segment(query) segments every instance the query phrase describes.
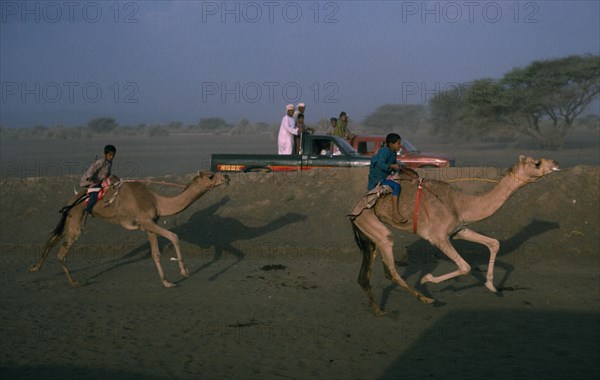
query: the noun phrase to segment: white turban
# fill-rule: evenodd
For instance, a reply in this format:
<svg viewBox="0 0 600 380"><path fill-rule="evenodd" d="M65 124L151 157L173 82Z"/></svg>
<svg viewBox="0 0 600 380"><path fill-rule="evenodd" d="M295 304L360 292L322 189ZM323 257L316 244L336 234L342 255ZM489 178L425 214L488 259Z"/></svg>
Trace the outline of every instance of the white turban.
<svg viewBox="0 0 600 380"><path fill-rule="evenodd" d="M298 108L303 107L305 107L305 104L303 103L299 103L297 106Z"/></svg>
<svg viewBox="0 0 600 380"><path fill-rule="evenodd" d="M294 110L295 108L293 104L288 104L286 107L286 111L289 110Z"/></svg>

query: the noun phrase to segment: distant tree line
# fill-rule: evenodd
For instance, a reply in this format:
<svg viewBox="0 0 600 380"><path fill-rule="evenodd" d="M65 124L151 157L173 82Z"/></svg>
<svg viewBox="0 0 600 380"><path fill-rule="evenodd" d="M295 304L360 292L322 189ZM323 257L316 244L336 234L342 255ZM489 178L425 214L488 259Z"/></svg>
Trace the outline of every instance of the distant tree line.
<svg viewBox="0 0 600 380"><path fill-rule="evenodd" d="M194 124L185 124L181 122L171 122L164 124L119 125L113 117L97 117L89 121L86 126L68 127L61 125L50 127L39 125L32 128L7 128L0 126L0 137L7 139L72 139L91 138L102 135L127 136L165 137L175 134L196 133L219 134L245 134L268 133L275 126L262 122L253 123L247 119L243 119L235 124L227 123L224 119L216 117L203 118Z"/></svg>
<svg viewBox="0 0 600 380"><path fill-rule="evenodd" d="M426 125L431 135L443 137L450 141L460 141L521 140L525 138L546 149L561 149L568 132L576 128L600 128L600 56L582 56L572 56L551 60L536 61L524 68L515 68L498 80L487 78L453 86L435 95L427 105L393 104L381 106L373 113L366 117L363 123L369 128L376 131L406 130L413 131ZM582 114L593 101L595 114Z"/></svg>
<svg viewBox="0 0 600 380"><path fill-rule="evenodd" d="M473 139L488 135L526 136L542 148L553 149L561 149L567 133L582 124L594 125L594 116L588 117L579 123L575 123L592 101L600 101L600 56L570 56L561 59L536 61L524 68L516 68L506 74L499 80L489 79L480 79L439 94L430 103L432 126L432 133L446 136L453 139Z"/></svg>
<svg viewBox="0 0 600 380"><path fill-rule="evenodd" d="M535 61L523 68L515 68L499 79L484 78L446 88L433 96L427 104L387 104L379 107L359 124L352 124L352 132L382 134L392 131L408 131L427 130L432 136L441 136L450 142L463 141L521 141L525 139L547 149L561 149L568 132L576 128L600 128L600 56L586 55L547 60ZM84 126L69 128L63 126L14 129L0 127L0 137L5 138L87 138L104 134L159 137L185 133L238 134L277 133L279 121L270 124L262 122L253 123L246 118L233 125L218 117L201 118L195 125L176 122L161 124L118 125L115 119L108 117L99 117L91 120ZM320 133L328 130L330 120L322 119L315 127ZM592 115L583 113L591 103L595 105Z"/></svg>

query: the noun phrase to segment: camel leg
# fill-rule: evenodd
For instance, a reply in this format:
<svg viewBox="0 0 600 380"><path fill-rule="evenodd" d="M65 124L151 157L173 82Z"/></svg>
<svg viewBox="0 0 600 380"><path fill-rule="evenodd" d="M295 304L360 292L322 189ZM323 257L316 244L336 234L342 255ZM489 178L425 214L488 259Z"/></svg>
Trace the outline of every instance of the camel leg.
<svg viewBox="0 0 600 380"><path fill-rule="evenodd" d="M471 268L469 264L463 259L449 241L447 237L443 237L440 242L431 241L432 244L438 248L458 266L458 270L439 276L435 277L430 273L423 276L421 280L421 285L427 282L438 283L445 281L452 278L470 273Z"/></svg>
<svg viewBox="0 0 600 380"><path fill-rule="evenodd" d="M372 270L372 265L377 254L375 244L361 232L355 224L353 226L357 243L361 249L363 256L362 263L358 278L358 283L366 294L369 299L369 303L377 316L381 316L383 313L380 307L374 298L370 284L370 278Z"/></svg>
<svg viewBox="0 0 600 380"><path fill-rule="evenodd" d="M69 232L69 227L74 228L72 224L72 220L77 218L78 215L76 210L70 210L67 214L63 214L60 221L58 225L53 232L52 236L48 240L45 245L43 254L39 260L33 266L29 268L28 272L35 272L40 270L47 257L50 252L54 247L62 238L65 234L65 227L67 227L67 235Z"/></svg>
<svg viewBox="0 0 600 380"><path fill-rule="evenodd" d="M65 259L67 255L70 248L74 242L74 240L66 240L61 246L57 255L59 261L68 279L69 284L73 287L80 287L82 284L77 281L75 281L66 265Z"/></svg>
<svg viewBox="0 0 600 380"><path fill-rule="evenodd" d="M50 237L50 239L46 242L45 246L44 251L40 259L32 266L27 270L30 272L36 272L40 270L47 257L49 253L60 240L61 240L62 236L61 234L55 234Z"/></svg>
<svg viewBox="0 0 600 380"><path fill-rule="evenodd" d="M176 286L175 284L170 282L166 280L163 269L160 262L160 254L157 235L153 232L147 232L151 248L152 257L155 264L157 268L162 285L167 288Z"/></svg>
<svg viewBox="0 0 600 380"><path fill-rule="evenodd" d="M376 245L376 249L381 253L383 262L388 271L392 281L406 290L422 302L430 305L434 300L423 295L403 280L396 270L393 255L393 242L390 230L382 223L379 220L372 210L365 210L360 216L356 218L354 222L369 239Z"/></svg>
<svg viewBox="0 0 600 380"><path fill-rule="evenodd" d="M391 232L388 236L387 242L380 246L378 248L381 253L383 262L389 273L387 277L391 276L392 281L406 290L420 301L426 304L430 304L435 301L419 292L403 280L396 270L393 254L393 243L391 239Z"/></svg>
<svg viewBox="0 0 600 380"><path fill-rule="evenodd" d="M70 215L67 221L65 241L61 245L57 254L57 258L61 265L68 279L69 284L73 287L78 287L82 285L79 282L75 281L66 265L66 257L71 247L79 238L81 234L81 229L80 220Z"/></svg>
<svg viewBox="0 0 600 380"><path fill-rule="evenodd" d="M189 277L189 273L186 267L181 253L178 236L174 233L155 224L147 225L142 228L147 231L164 237L168 239L173 245L175 249L178 262L180 270L180 275L183 277ZM155 262L161 276L161 280L166 287L174 286L172 284L164 280L164 275L160 273L162 273L162 269L160 265L160 253L158 249L158 245L156 242L156 258L153 250L153 258L155 258ZM169 286L165 285L165 282L172 285Z"/></svg>
<svg viewBox="0 0 600 380"><path fill-rule="evenodd" d="M493 279L494 267L496 256L499 250L500 244L498 240L494 239L478 233L472 230L468 229L464 229L455 235L455 238L469 241L482 244L488 248L490 252L490 257L487 271L486 276L486 280L485 285L490 291L495 292L497 291L493 283Z"/></svg>
<svg viewBox="0 0 600 380"><path fill-rule="evenodd" d="M158 235L162 236L169 240L173 245L175 249L180 271L180 275L183 277L188 277L190 276L189 272L186 267L184 260L182 256L180 248L178 235L168 230L161 227L156 224L145 226L142 228L147 231L153 232Z"/></svg>

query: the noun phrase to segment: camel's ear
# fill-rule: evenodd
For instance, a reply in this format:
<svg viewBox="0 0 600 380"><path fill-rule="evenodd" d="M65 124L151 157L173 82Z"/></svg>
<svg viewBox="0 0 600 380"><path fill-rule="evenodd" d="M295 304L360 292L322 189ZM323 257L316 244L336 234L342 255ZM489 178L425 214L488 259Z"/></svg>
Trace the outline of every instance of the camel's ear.
<svg viewBox="0 0 600 380"><path fill-rule="evenodd" d="M524 155L520 155L519 158L519 162L522 164L526 162L527 157Z"/></svg>
<svg viewBox="0 0 600 380"><path fill-rule="evenodd" d="M200 170L197 171L197 176L201 175L200 174Z"/></svg>

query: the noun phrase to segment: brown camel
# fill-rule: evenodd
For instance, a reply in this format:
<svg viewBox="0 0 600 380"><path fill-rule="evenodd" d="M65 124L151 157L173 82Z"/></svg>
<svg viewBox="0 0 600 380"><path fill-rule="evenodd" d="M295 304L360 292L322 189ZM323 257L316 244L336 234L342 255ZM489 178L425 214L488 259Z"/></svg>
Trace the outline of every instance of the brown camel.
<svg viewBox="0 0 600 380"><path fill-rule="evenodd" d="M110 178L111 187L104 196L103 201L99 201L92 210L94 216L112 223L117 224L128 230L142 230L147 232L153 259L156 265L163 287L172 287L176 285L166 280L160 261L160 254L158 244L158 236L162 236L170 240L175 249L181 276L190 277L181 254L178 236L170 231L157 225L157 221L160 217L178 214L184 210L204 194L215 187L228 182L229 178L225 175L199 172L179 195L168 197L160 195L150 190L145 184L133 181L120 181L115 175ZM68 279L69 284L75 287L80 285L71 275L65 263L65 259L70 248L80 236L82 231L82 220L84 212L84 202L77 202L86 191L74 195L63 210L63 215L53 234L47 242L42 256L38 262L29 269L30 273L40 270L48 254L59 241L64 240L58 251L57 256Z"/></svg>
<svg viewBox="0 0 600 380"><path fill-rule="evenodd" d="M490 256L485 285L491 292L496 292L493 282L494 262L499 249L499 241L480 234L468 228L467 225L490 217L498 210L516 190L554 171L560 170L556 161L520 156L516 164L509 170L492 190L482 195L472 195L459 192L446 182L433 180L424 182L421 194L421 201L417 222L416 234L425 239L438 248L458 266L457 270L440 276L424 275L421 280L421 284L429 282L438 283L452 278L470 273L471 267L459 254L451 244L450 237L483 244L490 250ZM363 254L363 259L358 282L368 296L370 304L378 316L382 313L380 306L375 302L369 281L373 263L378 253L381 253L386 277L405 289L424 303L429 304L435 301L425 296L406 283L397 272L394 264L392 234L385 224L406 231L413 231L413 220L405 224L394 224L392 217L391 195L383 195L373 204L367 205L364 194L356 204L351 216L355 239ZM415 180L403 182L400 202L401 212L405 215L413 215L418 187Z"/></svg>

